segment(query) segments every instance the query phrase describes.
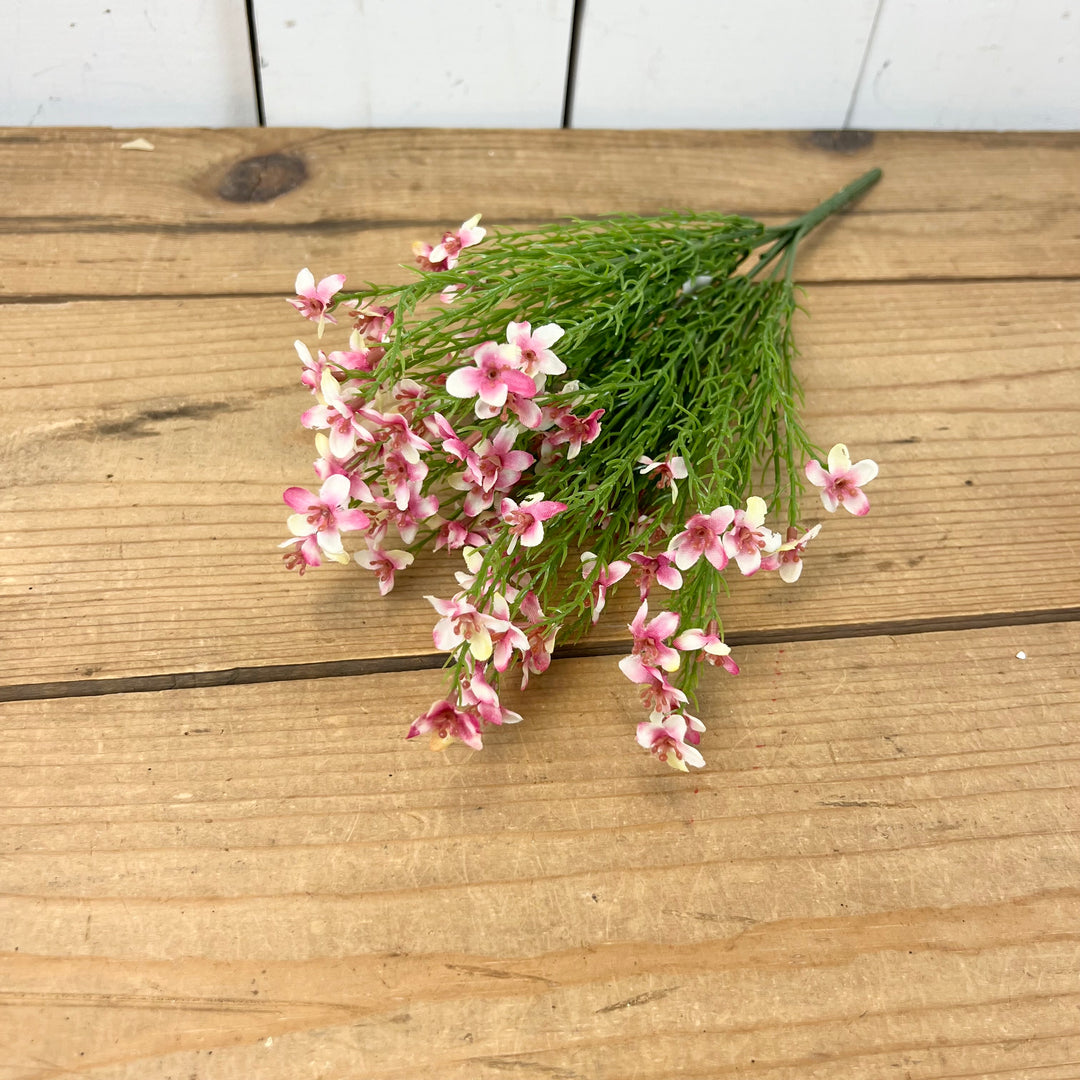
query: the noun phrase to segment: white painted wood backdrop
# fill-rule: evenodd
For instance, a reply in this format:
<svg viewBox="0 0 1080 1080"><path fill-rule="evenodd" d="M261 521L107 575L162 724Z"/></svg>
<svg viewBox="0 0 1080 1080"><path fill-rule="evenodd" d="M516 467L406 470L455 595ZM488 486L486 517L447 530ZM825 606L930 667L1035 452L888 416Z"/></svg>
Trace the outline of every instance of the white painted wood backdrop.
<svg viewBox="0 0 1080 1080"><path fill-rule="evenodd" d="M572 81L569 118L573 127L1080 129L1080 0L398 0L250 0L259 43L262 108L267 125L366 126L558 127L564 121L568 80ZM0 125L90 124L123 127L252 125L260 119L246 0L0 0ZM577 7L575 77L567 80Z"/></svg>

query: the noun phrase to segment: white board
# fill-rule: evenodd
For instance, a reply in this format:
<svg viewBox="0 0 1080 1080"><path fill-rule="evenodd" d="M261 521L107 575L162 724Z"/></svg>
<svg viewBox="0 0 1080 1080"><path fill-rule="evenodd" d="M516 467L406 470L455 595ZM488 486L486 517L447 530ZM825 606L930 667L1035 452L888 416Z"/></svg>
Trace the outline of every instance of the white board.
<svg viewBox="0 0 1080 1080"><path fill-rule="evenodd" d="M574 128L841 128L850 105L875 14L876 0L586 0L579 44L571 121Z"/></svg>
<svg viewBox="0 0 1080 1080"><path fill-rule="evenodd" d="M851 118L854 126L875 129L1080 129L1080 4L1072 0L885 0Z"/></svg>
<svg viewBox="0 0 1080 1080"><path fill-rule="evenodd" d="M97 125L133 128L163 126L235 126L257 124L257 108L244 0L0 0L0 124L8 126L65 125Z"/></svg>
<svg viewBox="0 0 1080 1080"><path fill-rule="evenodd" d="M573 11L572 0L304 0L254 0L266 121L269 126L386 127L560 127Z"/></svg>

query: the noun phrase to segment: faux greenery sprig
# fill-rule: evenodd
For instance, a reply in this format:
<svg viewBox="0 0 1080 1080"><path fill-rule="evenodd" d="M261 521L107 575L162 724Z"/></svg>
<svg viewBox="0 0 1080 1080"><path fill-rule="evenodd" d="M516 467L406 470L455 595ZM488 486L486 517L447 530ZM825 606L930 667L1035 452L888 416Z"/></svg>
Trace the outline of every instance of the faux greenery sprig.
<svg viewBox="0 0 1080 1080"><path fill-rule="evenodd" d="M343 291L344 277L299 274L293 305L322 329L343 313L354 321L348 349L314 355L298 341L304 382L319 398L301 422L317 430L319 493L291 487L287 564L303 571L327 558L348 562L340 533L358 530L366 543L352 558L375 573L384 594L423 546L462 549L466 564L451 599L429 598L438 615L434 644L449 653L450 692L413 723L408 735L430 732L436 749L455 739L480 749L483 728L521 719L499 701L500 680L519 669L522 685L549 666L554 642L578 639L598 619L609 590L633 572L642 604L630 627L634 649L619 666L640 688L650 718L638 725L638 742L676 768L705 764L697 747L705 724L689 711L700 666L683 654L739 671L722 639L718 610L729 560L745 575L773 569L787 582L799 578L805 546L819 530L801 528L798 501L804 476L819 488L826 509L869 510L862 488L878 471L870 460L852 464L842 443L833 448L823 469L799 421L791 319L797 307L793 274L798 244L811 229L880 178L874 169L804 216L777 228L731 215L687 213L580 220L487 237L476 216L436 245L414 244L420 274L411 284ZM764 525L770 511L786 525L785 539ZM664 609L649 617L660 587ZM751 493L764 475L765 498Z"/></svg>

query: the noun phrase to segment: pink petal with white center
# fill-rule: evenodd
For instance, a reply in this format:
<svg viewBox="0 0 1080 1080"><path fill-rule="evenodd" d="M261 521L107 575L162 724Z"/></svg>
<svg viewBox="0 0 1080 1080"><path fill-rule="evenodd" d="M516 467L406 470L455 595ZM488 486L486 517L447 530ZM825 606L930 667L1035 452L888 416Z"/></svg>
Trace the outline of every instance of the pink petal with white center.
<svg viewBox="0 0 1080 1080"><path fill-rule="evenodd" d="M676 567L681 571L686 571L693 567L698 561L701 556L701 551L684 546L676 550L674 554L674 559Z"/></svg>
<svg viewBox="0 0 1080 1080"><path fill-rule="evenodd" d="M673 612L662 611L648 624L648 629L652 635L660 639L666 638L673 634L678 627L679 621L679 615Z"/></svg>
<svg viewBox="0 0 1080 1080"><path fill-rule="evenodd" d="M706 764L705 760L699 750L694 746L684 742L680 749L682 756L682 762L686 765L692 766L696 768L701 768Z"/></svg>
<svg viewBox="0 0 1080 1080"><path fill-rule="evenodd" d="M433 641L437 651L452 652L464 639L463 635L453 629L449 621L440 621L433 629Z"/></svg>
<svg viewBox="0 0 1080 1080"><path fill-rule="evenodd" d="M663 679L662 674L657 670L643 663L638 655L631 655L621 659L618 665L623 674L631 681L638 684L651 682L655 679Z"/></svg>
<svg viewBox="0 0 1080 1080"><path fill-rule="evenodd" d="M487 380L482 380L477 391L478 400L475 408L479 408L482 403L498 411L505 405L508 394L508 385L503 381L493 383ZM447 385L449 391L449 379Z"/></svg>
<svg viewBox="0 0 1080 1080"><path fill-rule="evenodd" d="M343 287L346 279L345 275L339 274L327 276L319 282L316 290L320 299L327 301Z"/></svg>
<svg viewBox="0 0 1080 1080"><path fill-rule="evenodd" d="M330 449L333 456L342 459L350 457L354 452L356 445L356 435L354 430L335 426L330 429L329 442Z"/></svg>
<svg viewBox="0 0 1080 1080"><path fill-rule="evenodd" d="M726 568L729 558L727 553L724 547L720 545L713 545L705 550L705 557L717 571L722 571Z"/></svg>
<svg viewBox="0 0 1080 1080"><path fill-rule="evenodd" d="M298 512L306 511L318 502L317 497L311 492L301 487L290 487L283 492L283 498L284 502Z"/></svg>
<svg viewBox="0 0 1080 1080"><path fill-rule="evenodd" d="M809 482L815 486L824 487L830 483L832 478L822 467L818 461L811 459L805 464L804 471Z"/></svg>
<svg viewBox="0 0 1080 1080"><path fill-rule="evenodd" d="M681 588L683 583L682 575L675 566L671 565L662 567L656 571L656 582L669 591L675 591Z"/></svg>
<svg viewBox="0 0 1080 1080"><path fill-rule="evenodd" d="M431 604L438 614L445 617L457 614L459 610L459 605L451 600L446 600L430 595L425 595L424 598Z"/></svg>
<svg viewBox="0 0 1080 1080"><path fill-rule="evenodd" d="M741 573L745 576L751 576L760 569L762 559L760 550L755 549L751 551L740 551L736 553L735 560Z"/></svg>
<svg viewBox="0 0 1080 1080"><path fill-rule="evenodd" d="M702 648L706 642L706 636L702 630L693 628L684 631L679 636L674 639L673 644L675 648L684 651L690 651Z"/></svg>
<svg viewBox="0 0 1080 1080"><path fill-rule="evenodd" d="M539 520L534 518L531 523L520 536L520 542L522 547L532 548L537 546L542 542L544 534L543 523Z"/></svg>
<svg viewBox="0 0 1080 1080"><path fill-rule="evenodd" d="M727 644L712 637L703 643L703 647L705 652L710 655L719 656L726 656L730 655L731 649Z"/></svg>
<svg viewBox="0 0 1080 1080"><path fill-rule="evenodd" d="M349 498L350 486L349 478L342 474L332 474L324 480L319 493L320 500L325 504L340 507L346 504Z"/></svg>
<svg viewBox="0 0 1080 1080"><path fill-rule="evenodd" d="M848 473L849 478L859 487L872 481L878 474L878 466L876 462L871 459L864 459L851 466Z"/></svg>
<svg viewBox="0 0 1080 1080"><path fill-rule="evenodd" d="M845 495L842 504L846 510L856 516L864 516L869 512L870 506L868 498L860 489L856 489L854 493Z"/></svg>
<svg viewBox="0 0 1080 1080"><path fill-rule="evenodd" d="M482 375L479 369L475 367L458 368L448 376L445 386L448 393L457 398L465 399L473 397L481 390Z"/></svg>
<svg viewBox="0 0 1080 1080"><path fill-rule="evenodd" d="M833 492L826 488L821 491L821 497L824 508L830 513L835 512L839 505L839 500Z"/></svg>

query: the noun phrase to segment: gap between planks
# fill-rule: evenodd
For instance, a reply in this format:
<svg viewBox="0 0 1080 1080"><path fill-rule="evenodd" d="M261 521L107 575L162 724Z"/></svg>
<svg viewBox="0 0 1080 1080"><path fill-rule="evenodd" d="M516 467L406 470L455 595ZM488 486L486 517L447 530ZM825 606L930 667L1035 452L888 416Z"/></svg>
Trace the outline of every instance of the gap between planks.
<svg viewBox="0 0 1080 1080"><path fill-rule="evenodd" d="M0 295L0 306L30 305L37 306L54 306L72 303L107 303L241 300L252 301L287 298L287 292L280 289L272 291L244 292L220 292L112 294L87 294L66 293L62 295ZM1026 275L1004 276L937 277L933 276L911 277L895 277L815 279L798 285L812 285L813 289L847 289L864 286L914 287L943 285L954 286L989 284L1031 284L1044 285L1080 282L1080 273L1074 274L1058 274L1048 277Z"/></svg>
<svg viewBox="0 0 1080 1080"><path fill-rule="evenodd" d="M447 659L440 652L408 655L290 664L254 666L97 679L65 680L0 686L0 702L26 701L163 691L423 671L441 668ZM745 632L729 635L727 641L735 647L884 636L904 636L943 632L961 632L999 627L1080 622L1080 607L988 613L973 616L945 616L936 618L812 626ZM591 645L587 642L555 649L554 660L624 655L626 649L608 641Z"/></svg>

